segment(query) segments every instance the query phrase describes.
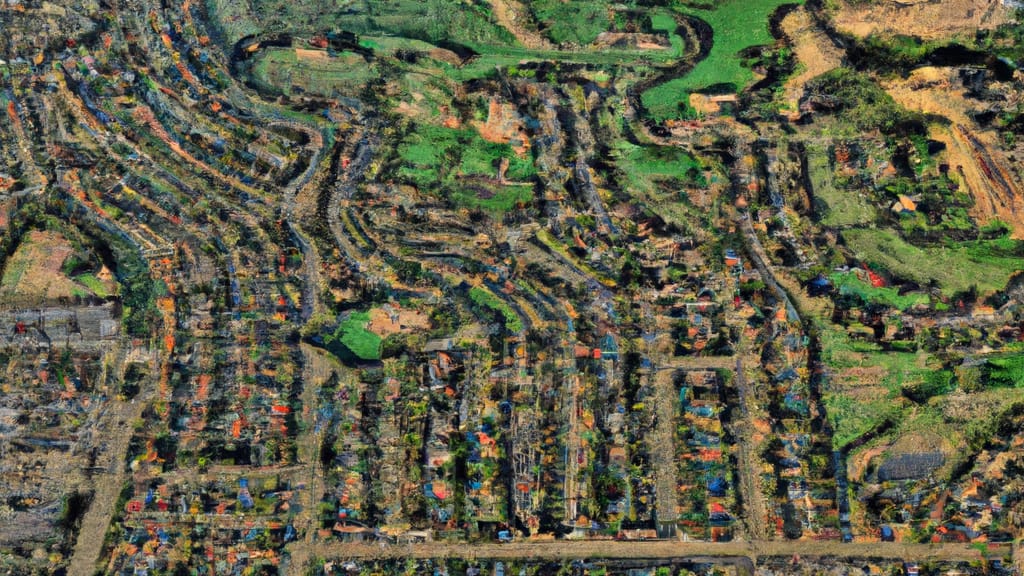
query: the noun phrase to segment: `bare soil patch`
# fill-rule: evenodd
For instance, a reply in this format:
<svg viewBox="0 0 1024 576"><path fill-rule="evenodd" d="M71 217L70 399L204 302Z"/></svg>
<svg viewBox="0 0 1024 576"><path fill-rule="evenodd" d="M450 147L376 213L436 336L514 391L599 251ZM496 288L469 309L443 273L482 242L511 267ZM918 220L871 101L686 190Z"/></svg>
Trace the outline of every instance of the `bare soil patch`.
<svg viewBox="0 0 1024 576"><path fill-rule="evenodd" d="M61 268L67 258L73 254L75 250L68 240L55 231L30 231L5 266L0 289L0 297L7 301L18 302L40 302L87 295L91 292L62 273Z"/></svg>
<svg viewBox="0 0 1024 576"><path fill-rule="evenodd" d="M528 10L517 0L491 0L492 12L497 23L511 32L519 43L527 48L541 50L552 50L556 48L553 44L538 32L527 25L530 19Z"/></svg>
<svg viewBox="0 0 1024 576"><path fill-rule="evenodd" d="M370 322L367 329L383 338L396 333L410 333L416 331L425 331L430 329L430 320L428 315L418 310L405 308L394 305L387 308L375 308L370 311Z"/></svg>
<svg viewBox="0 0 1024 576"><path fill-rule="evenodd" d="M861 37L873 34L901 34L918 36L925 39L939 39L973 34L979 29L990 29L1008 21L1012 15L1010 10L1001 4L1000 0L943 0L939 2L928 0L888 0L861 6L852 6L846 3L833 16L834 22L839 29Z"/></svg>
<svg viewBox="0 0 1024 576"><path fill-rule="evenodd" d="M800 98L808 81L841 65L843 56L842 52L830 41L825 33L815 26L810 16L804 8L800 7L789 13L781 23L782 29L792 42L792 48L799 62L804 67L802 72L789 78L784 85L786 96L792 110L797 110Z"/></svg>

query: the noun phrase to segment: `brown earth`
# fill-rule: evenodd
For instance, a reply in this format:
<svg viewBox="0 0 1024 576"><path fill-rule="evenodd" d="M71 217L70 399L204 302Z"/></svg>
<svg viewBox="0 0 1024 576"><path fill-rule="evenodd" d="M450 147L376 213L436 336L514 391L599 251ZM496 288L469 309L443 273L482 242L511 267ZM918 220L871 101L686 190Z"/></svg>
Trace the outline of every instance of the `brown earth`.
<svg viewBox="0 0 1024 576"><path fill-rule="evenodd" d="M787 102L793 111L797 111L799 100L808 81L842 65L843 53L828 38L825 33L816 27L807 11L802 7L791 11L782 21L782 29L792 42L792 48L799 62L803 67L803 71L789 78L784 85Z"/></svg>
<svg viewBox="0 0 1024 576"><path fill-rule="evenodd" d="M595 48L621 48L651 50L663 50L672 48L666 36L654 34L635 33L601 32L591 46Z"/></svg>
<svg viewBox="0 0 1024 576"><path fill-rule="evenodd" d="M495 99L490 100L488 118L486 122L472 122L473 126L478 130L482 138L490 142L501 143L509 143L516 139L519 144L512 147L521 157L528 152L530 145L523 122L519 117L515 106L509 103L499 101Z"/></svg>
<svg viewBox="0 0 1024 576"><path fill-rule="evenodd" d="M74 253L74 249L66 238L54 231L31 231L5 266L2 283L0 287L0 297L7 301L50 301L82 295L92 294L89 290L63 274L61 268L65 260Z"/></svg>
<svg viewBox="0 0 1024 576"><path fill-rule="evenodd" d="M1012 15L1009 9L1001 5L1000 0L943 0L936 2L929 0L886 0L879 2L855 7L843 1L840 9L833 14L833 21L840 30L862 37L875 33L912 35L927 39L947 38L962 35L973 35L979 29L990 29L1008 21Z"/></svg>
<svg viewBox="0 0 1024 576"><path fill-rule="evenodd" d="M430 321L429 316L418 310L395 307L393 311L398 321L392 322L392 316L380 308L374 308L369 312L370 322L367 329L383 338L396 333L409 333L417 331L425 331L430 329Z"/></svg>
<svg viewBox="0 0 1024 576"><path fill-rule="evenodd" d="M527 48L538 50L552 50L557 48L550 41L535 30L524 24L530 22L529 11L517 0L490 0L493 15L498 24L511 32L518 42Z"/></svg>

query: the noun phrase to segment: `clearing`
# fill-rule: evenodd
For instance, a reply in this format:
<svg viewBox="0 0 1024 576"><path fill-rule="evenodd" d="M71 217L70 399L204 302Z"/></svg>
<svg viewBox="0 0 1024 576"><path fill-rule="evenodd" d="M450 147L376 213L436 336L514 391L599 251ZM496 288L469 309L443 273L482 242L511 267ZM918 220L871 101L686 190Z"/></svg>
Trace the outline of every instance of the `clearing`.
<svg viewBox="0 0 1024 576"><path fill-rule="evenodd" d="M941 116L951 120L952 127L932 126L930 137L946 144L947 163L961 176L975 203L970 213L983 224L998 219L1011 226L1014 238L1024 238L1024 196L1019 191L1019 175L1015 172L1016 165L1006 157L996 132L989 130L979 130L972 118L973 113L984 111L985 103L965 98L963 90L957 89L957 70L953 68L923 67L915 70L907 79L893 78L886 81L884 88L899 104L908 109Z"/></svg>

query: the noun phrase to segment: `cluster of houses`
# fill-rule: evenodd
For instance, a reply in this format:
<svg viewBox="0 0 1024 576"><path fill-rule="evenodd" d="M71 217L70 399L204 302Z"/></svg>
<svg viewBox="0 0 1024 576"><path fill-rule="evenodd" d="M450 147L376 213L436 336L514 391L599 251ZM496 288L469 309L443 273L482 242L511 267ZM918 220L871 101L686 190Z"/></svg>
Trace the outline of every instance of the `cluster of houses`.
<svg viewBox="0 0 1024 576"><path fill-rule="evenodd" d="M729 464L729 446L722 421L723 412L726 408L720 375L714 370L702 370L684 372L679 395L681 414L676 440L679 485L678 490L681 502L679 525L688 538L716 541L727 541L733 539L736 520L736 493L735 472Z"/></svg>

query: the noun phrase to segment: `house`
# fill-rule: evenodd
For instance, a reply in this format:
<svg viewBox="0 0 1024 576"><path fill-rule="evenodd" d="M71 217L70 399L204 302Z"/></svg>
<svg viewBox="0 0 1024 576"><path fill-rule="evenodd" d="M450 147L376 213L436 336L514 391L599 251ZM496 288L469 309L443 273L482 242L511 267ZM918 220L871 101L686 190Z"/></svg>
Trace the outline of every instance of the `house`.
<svg viewBox="0 0 1024 576"><path fill-rule="evenodd" d="M625 448L621 446L611 446L608 451L608 459L609 465L614 466L625 467L628 463L628 461Z"/></svg>
<svg viewBox="0 0 1024 576"><path fill-rule="evenodd" d="M916 202L906 195L899 195L897 201L891 206L891 211L897 214L902 215L913 214L917 209Z"/></svg>
<svg viewBox="0 0 1024 576"><path fill-rule="evenodd" d="M880 537L882 542L895 542L895 535L893 529L887 525L882 525L880 532Z"/></svg>
<svg viewBox="0 0 1024 576"><path fill-rule="evenodd" d="M345 542L362 542L371 538L375 532L372 529L364 527L345 524L337 523L333 527L333 532L340 539Z"/></svg>

